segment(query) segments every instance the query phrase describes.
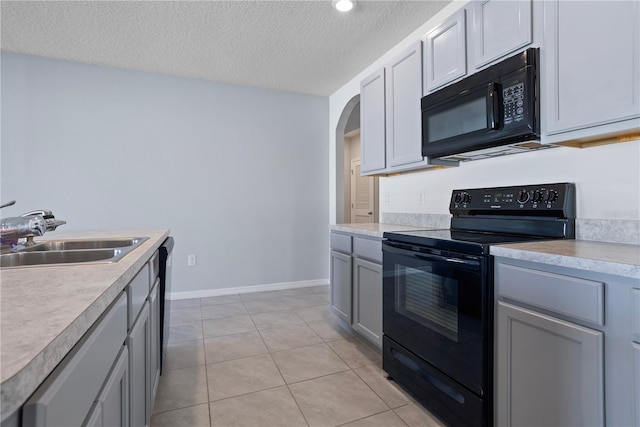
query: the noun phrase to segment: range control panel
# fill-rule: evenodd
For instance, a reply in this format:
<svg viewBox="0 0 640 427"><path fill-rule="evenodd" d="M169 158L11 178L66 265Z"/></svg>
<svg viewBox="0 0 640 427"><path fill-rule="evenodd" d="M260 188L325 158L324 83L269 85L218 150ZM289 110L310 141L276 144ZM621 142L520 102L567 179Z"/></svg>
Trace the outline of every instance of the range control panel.
<svg viewBox="0 0 640 427"><path fill-rule="evenodd" d="M516 215L549 215L575 218L575 185L571 183L555 183L553 184L545 184L460 190L453 190L450 206L451 214Z"/></svg>

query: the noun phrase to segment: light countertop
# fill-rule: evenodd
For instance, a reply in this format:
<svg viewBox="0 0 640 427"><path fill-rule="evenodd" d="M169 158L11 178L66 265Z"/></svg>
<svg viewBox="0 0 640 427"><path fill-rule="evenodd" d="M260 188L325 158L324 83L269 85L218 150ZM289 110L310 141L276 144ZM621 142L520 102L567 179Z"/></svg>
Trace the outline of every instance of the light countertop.
<svg viewBox="0 0 640 427"><path fill-rule="evenodd" d="M384 232L408 231L432 229L436 227L420 226L413 226L375 223L349 223L345 224L333 224L329 226L331 231L346 232L346 233L359 234L374 237L382 238Z"/></svg>
<svg viewBox="0 0 640 427"><path fill-rule="evenodd" d="M151 257L169 234L168 229L138 229L132 230L88 231L57 231L46 234L41 240L123 237L150 237L116 263L48 266L34 266L22 268L8 268L0 270L0 331L1 335L0 352L0 387L2 419L6 418L22 405L122 291L127 284Z"/></svg>
<svg viewBox="0 0 640 427"><path fill-rule="evenodd" d="M548 241L500 245L490 247L490 251L492 255L584 270L638 279L640 280L640 245L623 244L580 240L554 240Z"/></svg>

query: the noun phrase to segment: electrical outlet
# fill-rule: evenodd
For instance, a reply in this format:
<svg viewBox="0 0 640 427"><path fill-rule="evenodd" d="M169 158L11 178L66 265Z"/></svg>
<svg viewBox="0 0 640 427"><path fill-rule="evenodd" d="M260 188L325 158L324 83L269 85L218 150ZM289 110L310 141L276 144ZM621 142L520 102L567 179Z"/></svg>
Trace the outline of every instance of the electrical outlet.
<svg viewBox="0 0 640 427"><path fill-rule="evenodd" d="M391 195L389 194L385 194L384 197L384 203L388 205L389 204L391 204Z"/></svg>
<svg viewBox="0 0 640 427"><path fill-rule="evenodd" d="M423 190L419 192L418 197L418 201L420 205L425 205L426 201L426 194L425 190Z"/></svg>
<svg viewBox="0 0 640 427"><path fill-rule="evenodd" d="M195 266L197 263L197 259L195 254L191 254L193 255L188 255L188 266Z"/></svg>

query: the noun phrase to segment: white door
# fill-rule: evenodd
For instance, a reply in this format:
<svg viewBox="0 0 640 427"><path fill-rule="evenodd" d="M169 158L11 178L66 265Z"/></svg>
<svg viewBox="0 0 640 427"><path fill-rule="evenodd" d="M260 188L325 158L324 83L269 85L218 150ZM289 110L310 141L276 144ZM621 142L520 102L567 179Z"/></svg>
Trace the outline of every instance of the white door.
<svg viewBox="0 0 640 427"><path fill-rule="evenodd" d="M361 168L360 159L353 159L351 162L351 223L374 223L374 215L375 199L374 195L375 183L375 178L368 176L361 176Z"/></svg>

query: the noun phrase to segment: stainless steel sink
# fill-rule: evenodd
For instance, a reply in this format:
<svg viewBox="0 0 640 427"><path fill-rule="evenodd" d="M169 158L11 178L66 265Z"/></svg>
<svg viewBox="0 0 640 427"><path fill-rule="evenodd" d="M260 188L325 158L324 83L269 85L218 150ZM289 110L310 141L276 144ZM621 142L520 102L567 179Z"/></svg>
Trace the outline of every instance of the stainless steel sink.
<svg viewBox="0 0 640 427"><path fill-rule="evenodd" d="M82 240L69 240L43 241L27 247L15 249L13 252L0 255L0 267L4 268L33 266L83 264L88 263L112 263L117 262L143 242L148 240L148 236L140 238L113 238Z"/></svg>
<svg viewBox="0 0 640 427"><path fill-rule="evenodd" d="M81 240L42 241L30 246L26 247L20 251L22 252L45 251L63 251L74 250L97 249L121 248L135 246L148 239L149 238L115 238L113 239Z"/></svg>

